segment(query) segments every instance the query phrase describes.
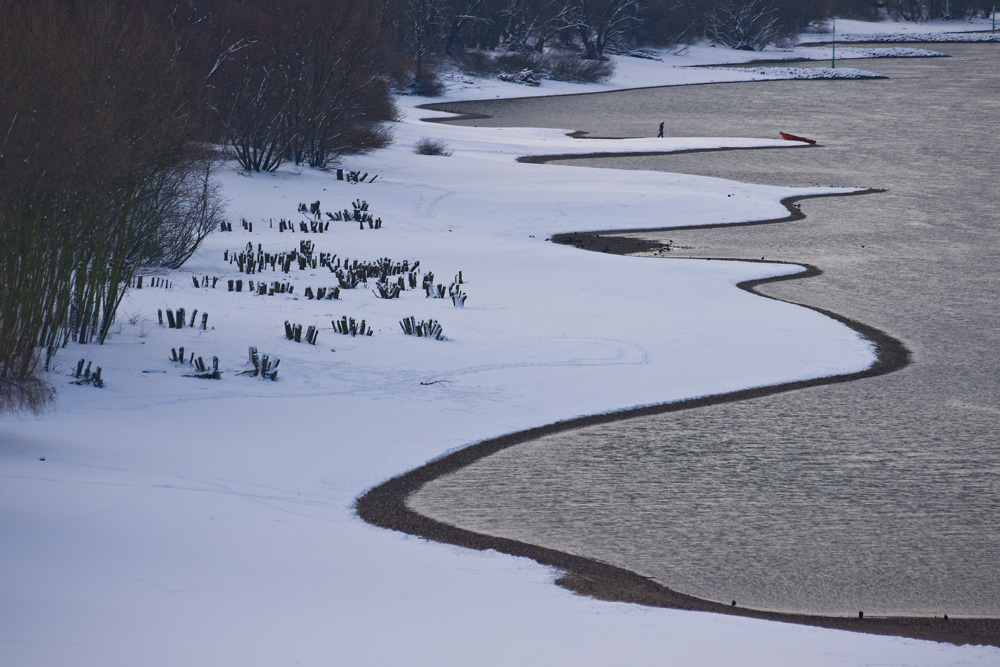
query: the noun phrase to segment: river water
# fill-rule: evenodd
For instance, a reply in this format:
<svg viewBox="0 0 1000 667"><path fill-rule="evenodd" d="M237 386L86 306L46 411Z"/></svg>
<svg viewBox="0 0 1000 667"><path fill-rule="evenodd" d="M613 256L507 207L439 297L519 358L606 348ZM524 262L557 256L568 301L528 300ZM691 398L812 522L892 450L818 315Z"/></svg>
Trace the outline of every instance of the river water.
<svg viewBox="0 0 1000 667"><path fill-rule="evenodd" d="M712 600L765 609L830 614L1000 615L1000 192L996 142L1000 121L1000 48L996 45L928 45L951 58L870 60L849 64L889 75L889 80L784 81L657 88L596 95L456 104L460 110L495 116L465 124L564 127L602 136L652 136L662 119L670 136L774 136L780 130L818 139L822 147L591 160L588 166L679 171L777 185L841 185L886 188L886 193L804 201L805 220L784 224L646 234L675 242L671 256L741 257L808 262L825 271L813 279L766 284L761 291L779 298L820 306L881 329L902 341L913 353L913 364L884 376L573 431L512 448L426 486L409 501L415 510L447 523L597 558L644 574L676 590Z"/></svg>

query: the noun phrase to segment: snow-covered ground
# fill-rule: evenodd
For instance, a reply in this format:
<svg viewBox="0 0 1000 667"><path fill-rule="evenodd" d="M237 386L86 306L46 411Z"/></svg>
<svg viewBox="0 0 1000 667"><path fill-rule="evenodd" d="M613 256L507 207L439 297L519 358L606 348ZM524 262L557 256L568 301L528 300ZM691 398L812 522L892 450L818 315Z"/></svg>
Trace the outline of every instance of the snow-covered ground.
<svg viewBox="0 0 1000 667"><path fill-rule="evenodd" d="M693 224L781 217L783 196L837 191L754 186L705 177L516 163L517 155L729 146L799 146L772 138L572 140L563 131L456 127L423 122L418 99L405 98L394 146L344 165L379 178L355 185L309 169L249 176L226 167L219 176L235 231L214 234L182 270L158 274L172 285L131 290L120 310L118 331L105 346L68 346L50 378L59 390L59 405L46 417L0 420L0 664L11 666L617 664L859 665L980 665L1000 663L1000 650L861 635L737 618L597 602L552 585L557 573L529 561L435 544L367 526L356 517L351 504L366 489L448 451L493 436L580 415L862 369L874 360L870 346L846 327L806 309L755 297L732 287L746 279L795 271L791 266L688 260L661 261L590 253L545 242L553 232ZM390 301L374 297L374 281L335 300L308 300L304 291L336 284L328 268L241 274L223 252L297 250L305 239L341 259L416 261L446 286L461 270L468 299L463 309L413 289ZM544 83L540 89L455 78L448 99L573 92L711 80L745 80L741 71L678 69L683 65L734 62L745 54L703 46L655 61L621 57L613 82L589 86ZM297 205L317 201L329 212L363 199L384 226L375 230L335 221L325 233L279 232L279 220L305 221ZM172 347L221 360L222 380L189 379L192 367L169 362ZM209 314L208 328L169 329L157 323L157 311L178 308ZM277 382L245 376L249 346L281 359ZM228 279L292 283L294 294L265 296L227 291ZM408 315L441 322L446 341L405 336L397 322ZM73 385L68 373L82 357L103 369L104 389ZM334 333L331 321L344 316L365 319L375 334L356 338ZM320 327L316 346L285 339L284 321ZM419 156L411 149L425 136L444 141L452 156ZM195 287L191 277L220 277L216 288Z"/></svg>
<svg viewBox="0 0 1000 667"><path fill-rule="evenodd" d="M833 24L825 25L826 32L812 33L803 36L803 41L829 41L833 35L829 29L835 27L837 41L878 43L887 42L897 43L918 42L991 42L1000 41L1000 33L993 33L994 24L991 17L965 20L938 20L923 22L883 22L873 23L853 20L839 19Z"/></svg>

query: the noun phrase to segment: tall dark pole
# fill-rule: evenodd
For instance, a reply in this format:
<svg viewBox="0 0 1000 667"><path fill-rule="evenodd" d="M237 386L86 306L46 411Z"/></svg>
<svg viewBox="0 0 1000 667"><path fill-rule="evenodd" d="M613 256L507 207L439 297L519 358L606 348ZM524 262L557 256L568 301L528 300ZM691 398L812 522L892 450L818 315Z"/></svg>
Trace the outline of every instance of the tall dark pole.
<svg viewBox="0 0 1000 667"><path fill-rule="evenodd" d="M835 50L836 48L836 19L837 18L833 17L832 22L832 47L831 64L831 68L836 68Z"/></svg>

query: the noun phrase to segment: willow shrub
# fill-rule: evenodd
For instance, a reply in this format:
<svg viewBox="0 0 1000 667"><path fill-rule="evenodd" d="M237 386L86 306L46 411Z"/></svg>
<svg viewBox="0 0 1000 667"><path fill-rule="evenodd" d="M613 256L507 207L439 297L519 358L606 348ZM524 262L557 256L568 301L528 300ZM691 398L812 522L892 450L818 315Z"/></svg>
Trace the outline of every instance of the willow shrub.
<svg viewBox="0 0 1000 667"><path fill-rule="evenodd" d="M41 410L53 395L39 373L50 368L55 351L70 343L104 343L131 278L143 262L178 266L193 252L220 214L218 200L210 184L209 159L192 151L189 131L198 110L185 78L177 73L175 44L165 27L145 18L141 3L124 0L98 0L77 4L48 0L8 0L0 6L0 146L0 410Z"/></svg>

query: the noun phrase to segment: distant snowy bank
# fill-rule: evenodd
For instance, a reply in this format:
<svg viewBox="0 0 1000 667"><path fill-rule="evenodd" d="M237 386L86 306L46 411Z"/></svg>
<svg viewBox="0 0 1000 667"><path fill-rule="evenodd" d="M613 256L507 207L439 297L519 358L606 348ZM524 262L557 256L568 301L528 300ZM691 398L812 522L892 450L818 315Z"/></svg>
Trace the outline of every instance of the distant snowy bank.
<svg viewBox="0 0 1000 667"><path fill-rule="evenodd" d="M838 57L849 59L904 58L933 57L949 57L944 53L932 50L904 47L871 48L845 47L847 48L838 48Z"/></svg>
<svg viewBox="0 0 1000 667"><path fill-rule="evenodd" d="M884 75L869 71L853 68L805 67L788 67L760 66L756 67L706 68L715 70L722 69L751 74L762 79L873 79L888 78Z"/></svg>
<svg viewBox="0 0 1000 667"><path fill-rule="evenodd" d="M904 33L838 34L836 38L838 42L882 43L945 43L964 42L968 43L987 42L1000 42L1000 33L989 33L967 32L960 33L940 32L926 32L922 33Z"/></svg>

